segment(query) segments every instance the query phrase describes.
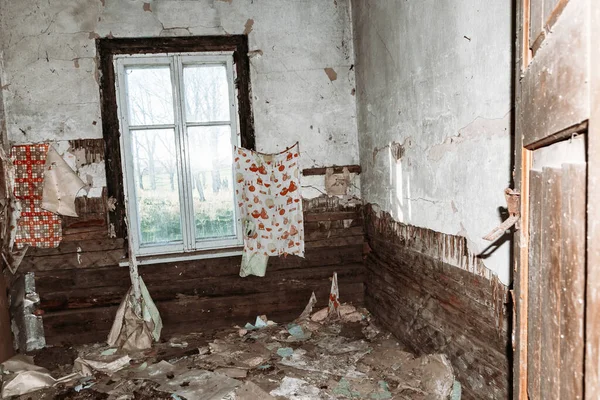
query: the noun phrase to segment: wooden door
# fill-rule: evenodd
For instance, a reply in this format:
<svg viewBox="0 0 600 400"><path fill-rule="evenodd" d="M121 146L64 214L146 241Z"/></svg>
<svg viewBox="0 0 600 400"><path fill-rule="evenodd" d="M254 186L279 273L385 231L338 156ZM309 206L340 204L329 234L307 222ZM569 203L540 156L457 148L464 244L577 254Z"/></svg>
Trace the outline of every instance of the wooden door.
<svg viewBox="0 0 600 400"><path fill-rule="evenodd" d="M592 201L600 194L600 180L598 132L598 103L599 75L593 66L600 66L599 47L591 39L598 30L600 1L592 0L517 0L517 66L516 83L515 185L521 194L521 222L515 238L515 300L516 318L514 326L514 399L599 399L598 377L600 322L599 310L600 298L600 244L600 207Z"/></svg>

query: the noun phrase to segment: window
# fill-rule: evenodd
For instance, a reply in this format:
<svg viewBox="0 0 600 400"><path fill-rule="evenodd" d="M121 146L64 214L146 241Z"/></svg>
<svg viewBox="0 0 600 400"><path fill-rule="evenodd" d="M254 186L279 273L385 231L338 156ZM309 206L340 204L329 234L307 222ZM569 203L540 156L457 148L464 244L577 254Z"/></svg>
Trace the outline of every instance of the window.
<svg viewBox="0 0 600 400"><path fill-rule="evenodd" d="M129 229L137 255L154 255L234 247L242 245L241 231L234 191L232 154L233 146L248 143L247 127L251 125L242 114L242 108L247 110L248 101L238 108L242 93L249 97L249 88L240 88L240 57L238 45L231 49L196 52L172 52L172 44L164 52L149 54L128 54L132 48L114 52L106 58L106 47L115 48L111 45L99 46L103 73L113 74L114 100L113 105L118 117L118 150L122 165L121 183L128 200ZM112 105L105 102L107 85L101 81L103 100L103 129L107 146L115 149L114 124L106 124L104 117ZM112 70L106 68L107 58L112 66ZM131 39L138 47L140 40ZM107 178L115 174L107 170Z"/></svg>

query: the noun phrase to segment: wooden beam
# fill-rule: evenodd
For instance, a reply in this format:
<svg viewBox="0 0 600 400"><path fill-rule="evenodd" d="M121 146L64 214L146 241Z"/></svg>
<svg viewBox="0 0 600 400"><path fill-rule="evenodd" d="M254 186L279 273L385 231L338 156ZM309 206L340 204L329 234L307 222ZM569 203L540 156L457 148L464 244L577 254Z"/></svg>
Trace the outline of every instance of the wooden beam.
<svg viewBox="0 0 600 400"><path fill-rule="evenodd" d="M332 168L335 174L343 173L343 168L347 168L349 173L360 174L361 172L361 165L346 165L342 166L322 167L317 167L305 169L301 170L304 177L305 176L325 175L328 168Z"/></svg>
<svg viewBox="0 0 600 400"><path fill-rule="evenodd" d="M14 353L12 336L11 331L11 320L9 312L9 305L7 295L7 287L4 274L0 272L0 362L3 362L12 357Z"/></svg>
<svg viewBox="0 0 600 400"><path fill-rule="evenodd" d="M527 399L528 356L527 352L528 334L528 310L529 294L528 290L529 266L529 250L528 246L529 240L529 174L532 162L532 152L522 147L522 142L517 141L517 153L521 156L517 157L517 169L519 178L516 184L521 194L521 223L520 228L516 233L516 243L517 249L514 275L515 297L515 306L514 335L516 341L513 345L514 375L513 396L517 399Z"/></svg>
<svg viewBox="0 0 600 400"><path fill-rule="evenodd" d="M528 290L529 294L528 301L528 320L527 356L528 371L527 392L530 398L535 399L540 399L540 372L542 323L541 302L541 283L542 275L539 266L542 250L541 244L542 220L542 201L543 197L542 192L542 173L538 171L530 171L530 192L529 196L530 212L530 248L529 255Z"/></svg>
<svg viewBox="0 0 600 400"><path fill-rule="evenodd" d="M529 65L532 57L530 46L531 13L530 0L516 0L516 28L517 32L515 70L514 76L515 120L514 150L515 162L513 174L515 189L521 193L521 220L520 229L515 231L513 238L514 245L513 294L512 310L513 314L512 329L513 372L512 377L512 398L520 400L527 400L527 333L528 329L527 318L528 290L527 286L528 274L528 251L527 246L529 225L529 191L528 182L529 178L530 152L523 148L523 108L520 101L522 86L519 78Z"/></svg>

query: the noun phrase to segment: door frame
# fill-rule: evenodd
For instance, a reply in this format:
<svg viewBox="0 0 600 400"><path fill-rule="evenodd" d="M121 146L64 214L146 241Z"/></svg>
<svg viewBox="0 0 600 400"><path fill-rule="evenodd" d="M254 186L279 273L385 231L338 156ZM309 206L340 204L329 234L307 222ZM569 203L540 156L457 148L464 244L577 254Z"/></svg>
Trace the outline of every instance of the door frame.
<svg viewBox="0 0 600 400"><path fill-rule="evenodd" d="M590 34L592 39L590 47L590 116L588 128L588 189L587 244L586 320L585 325L585 371L584 382L585 398L590 400L600 398L600 273L600 221L600 169L600 46L594 44L593 38L600 38L600 5L592 3L590 30Z"/></svg>
<svg viewBox="0 0 600 400"><path fill-rule="evenodd" d="M513 358L513 399L527 399L527 336L528 332L527 321L528 287L528 247L520 243L526 244L529 236L529 198L527 194L529 190L528 168L522 168L523 162L531 167L531 152L523 148L523 141L520 124L518 100L521 91L520 78L524 66L528 65L531 58L531 52L529 48L529 37L530 7L529 0L516 0L516 29L515 86L514 90L515 108L515 162L513 176L516 190L521 193L520 229L514 231L514 243L515 247L513 265L513 330L512 334Z"/></svg>

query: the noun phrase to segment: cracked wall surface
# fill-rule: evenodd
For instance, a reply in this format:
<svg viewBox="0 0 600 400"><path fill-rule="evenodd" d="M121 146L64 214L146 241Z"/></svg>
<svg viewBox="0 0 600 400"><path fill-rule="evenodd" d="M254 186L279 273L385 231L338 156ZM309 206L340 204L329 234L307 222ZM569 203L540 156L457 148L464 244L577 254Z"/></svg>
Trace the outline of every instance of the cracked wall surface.
<svg viewBox="0 0 600 400"><path fill-rule="evenodd" d="M491 2L484 0L411 0L399 2L353 0L352 5L357 91L357 114L360 156L362 170L361 181L362 195L365 202L377 204L400 222L450 234L466 236L471 253L484 254L483 263L496 274L505 285L510 281L509 242L505 243L489 255L488 243L480 238L501 222L499 207L506 207L503 191L510 183L511 151L511 47L513 40L511 29L512 12L510 2Z"/></svg>
<svg viewBox="0 0 600 400"><path fill-rule="evenodd" d="M6 113L8 137L12 143L28 143L55 140L102 138L95 39L99 37L135 37L248 34L251 54L251 74L257 150L267 152L279 151L299 140L302 154L301 167L358 164L357 132L355 110L353 56L349 2L310 0L205 0L189 1L167 0L142 1L138 0L34 0L26 2L4 2L0 11L0 46L4 61L1 78ZM306 198L323 191L323 177L304 178Z"/></svg>
<svg viewBox="0 0 600 400"><path fill-rule="evenodd" d="M0 146L6 150L8 145L8 140L6 126L6 120L4 106L4 93L5 87L3 83L3 54L0 46ZM2 12L2 7L0 3L0 16Z"/></svg>

